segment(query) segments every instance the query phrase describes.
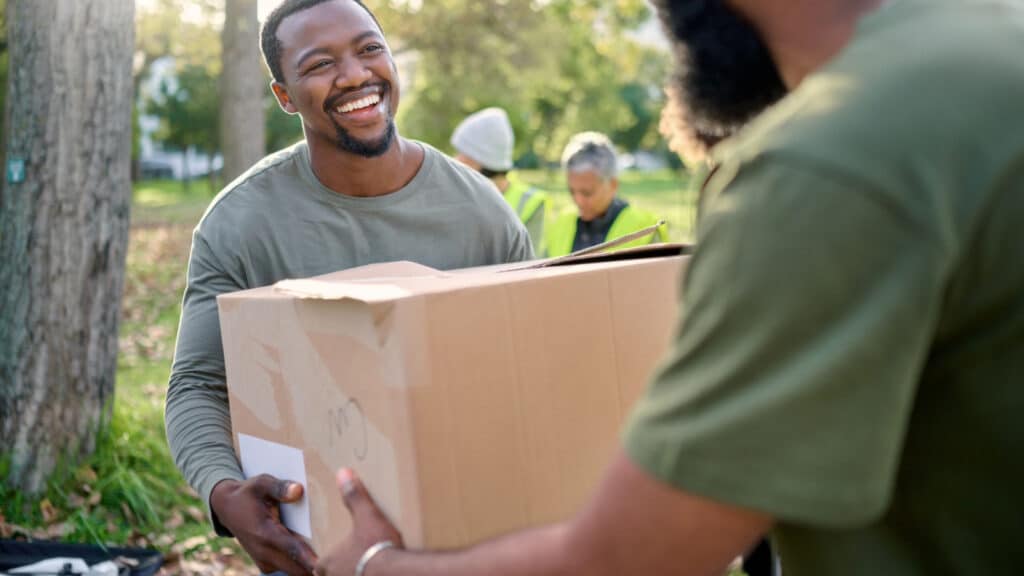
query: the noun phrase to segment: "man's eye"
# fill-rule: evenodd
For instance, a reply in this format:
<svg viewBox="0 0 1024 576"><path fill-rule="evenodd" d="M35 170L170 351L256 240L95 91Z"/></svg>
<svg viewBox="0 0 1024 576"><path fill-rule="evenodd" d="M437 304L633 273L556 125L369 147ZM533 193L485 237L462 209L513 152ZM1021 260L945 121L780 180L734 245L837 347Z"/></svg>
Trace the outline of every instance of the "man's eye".
<svg viewBox="0 0 1024 576"><path fill-rule="evenodd" d="M314 64L307 70L311 72L325 67L330 64L330 60L321 60L314 63Z"/></svg>
<svg viewBox="0 0 1024 576"><path fill-rule="evenodd" d="M374 54L384 51L384 45L373 43L375 44L370 44L363 48L363 52L367 54Z"/></svg>

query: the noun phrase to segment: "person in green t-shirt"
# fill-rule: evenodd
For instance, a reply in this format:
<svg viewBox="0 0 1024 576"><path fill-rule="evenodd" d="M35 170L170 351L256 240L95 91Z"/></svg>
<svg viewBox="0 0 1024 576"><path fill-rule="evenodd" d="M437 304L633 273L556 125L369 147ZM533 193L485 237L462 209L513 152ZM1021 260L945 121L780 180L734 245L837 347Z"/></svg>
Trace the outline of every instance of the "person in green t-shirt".
<svg viewBox="0 0 1024 576"><path fill-rule="evenodd" d="M563 152L562 163L575 209L565 211L556 218L549 232L546 256L557 257L588 248L656 225L660 220L657 216L630 203L617 194L619 185L617 155L613 144L606 135L596 132L582 132L572 137ZM657 242L667 242L667 228L662 224L654 233L616 246L616 250Z"/></svg>
<svg viewBox="0 0 1024 576"><path fill-rule="evenodd" d="M456 152L456 159L478 171L492 182L526 227L529 233L534 253L539 256L545 254L545 223L550 211L550 201L547 192L523 182L512 172L513 166L514 133L507 113L501 108L493 107L481 110L466 117L454 130L450 140Z"/></svg>
<svg viewBox="0 0 1024 576"><path fill-rule="evenodd" d="M401 551L401 537L376 509L366 489L350 470L339 471L339 488L354 518L355 530L318 562L318 573L378 575L722 574L728 562L768 532L778 548L785 576L1015 574L1021 571L1020 535L1024 534L1024 419L1024 130L1016 129L1024 97L1024 3L995 0L684 0L655 2L682 65L677 84L690 130L721 142L712 149L712 167L703 187L697 242L682 288L682 315L674 345L626 424L622 446L591 499L573 519L459 550L437 553Z"/></svg>

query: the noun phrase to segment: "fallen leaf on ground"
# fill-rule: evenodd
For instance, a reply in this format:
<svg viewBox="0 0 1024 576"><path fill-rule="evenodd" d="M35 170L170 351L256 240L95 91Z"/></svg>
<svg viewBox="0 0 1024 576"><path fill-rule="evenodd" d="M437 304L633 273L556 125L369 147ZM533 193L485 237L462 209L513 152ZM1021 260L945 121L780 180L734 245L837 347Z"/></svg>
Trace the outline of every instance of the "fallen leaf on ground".
<svg viewBox="0 0 1024 576"><path fill-rule="evenodd" d="M76 471L76 477L81 481L87 483L94 483L98 480L98 476L96 472L93 468L88 466L84 466Z"/></svg>
<svg viewBox="0 0 1024 576"><path fill-rule="evenodd" d="M209 540L206 536L196 536L186 540L181 543L182 548L187 551L187 550L191 550L207 544Z"/></svg>
<svg viewBox="0 0 1024 576"><path fill-rule="evenodd" d="M198 493L190 486L186 484L187 485L182 485L179 489L180 493L198 499L199 497Z"/></svg>
<svg viewBox="0 0 1024 576"><path fill-rule="evenodd" d="M186 510L186 514L194 521L200 523L206 523L206 514L197 507L193 506L189 506Z"/></svg>
<svg viewBox="0 0 1024 576"><path fill-rule="evenodd" d="M165 565L172 565L177 563L180 561L181 557L180 553L176 551L172 550L164 554L163 555L163 561Z"/></svg>
<svg viewBox="0 0 1024 576"><path fill-rule="evenodd" d="M55 522L58 516L58 512L49 499L44 499L39 502L40 511L43 517L44 523L49 524Z"/></svg>
<svg viewBox="0 0 1024 576"><path fill-rule="evenodd" d="M65 523L57 523L59 524L54 524L48 527L45 532L46 537L50 539L59 539L71 532L70 527Z"/></svg>
<svg viewBox="0 0 1024 576"><path fill-rule="evenodd" d="M168 530L174 530L178 528L184 524L184 518L179 511L175 510L170 518L165 522L164 527Z"/></svg>

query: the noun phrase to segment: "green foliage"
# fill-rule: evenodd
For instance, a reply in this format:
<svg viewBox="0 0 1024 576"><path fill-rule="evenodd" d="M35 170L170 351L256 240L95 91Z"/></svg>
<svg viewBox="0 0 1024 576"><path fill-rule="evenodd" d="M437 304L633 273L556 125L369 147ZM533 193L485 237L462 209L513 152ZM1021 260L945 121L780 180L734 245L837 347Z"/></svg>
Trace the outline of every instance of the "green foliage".
<svg viewBox="0 0 1024 576"><path fill-rule="evenodd" d="M171 56L179 66L193 65L207 67L215 77L220 72L220 45L219 30L223 16L223 0L151 0L141 5L136 15L135 54L136 67L134 71L137 81L136 86L150 74L152 64L159 59Z"/></svg>
<svg viewBox="0 0 1024 576"><path fill-rule="evenodd" d="M146 111L160 118L162 124L154 137L180 151L194 148L205 153L216 153L219 145L219 110L217 88L217 78L205 67L191 64L187 64L178 70L176 78L163 80L157 93L146 102Z"/></svg>
<svg viewBox="0 0 1024 576"><path fill-rule="evenodd" d="M297 115L290 115L281 110L273 94L268 90L264 105L266 118L265 122L266 132L266 150L271 151L276 151L291 145L303 139L303 132L301 120ZM270 77L268 72L268 83Z"/></svg>
<svg viewBox="0 0 1024 576"><path fill-rule="evenodd" d="M501 106L508 111L517 137L516 156L556 160L571 134L584 130L600 130L616 137L620 146L629 150L657 142L656 119L663 101L660 89L668 64L667 55L631 41L624 32L644 21L649 13L644 1L551 0L539 10L533 0L508 0L504 2L476 2L472 0L449 0L418 3L396 2L371 4L382 22L397 59L413 53L413 83L404 87L400 121L404 134L445 147L453 129L464 116L486 106Z"/></svg>
<svg viewBox="0 0 1024 576"><path fill-rule="evenodd" d="M215 154L219 149L219 121L220 29L223 17L223 0L151 0L136 15L135 88L139 112L158 117L162 125L153 138L169 148L184 151L191 147L208 154ZM173 78L164 78L154 93L143 93L144 82L152 72L153 64L163 58L172 58L174 65Z"/></svg>
<svg viewBox="0 0 1024 576"><path fill-rule="evenodd" d="M7 486L0 487L0 512L8 524L18 527L17 532L35 536L56 537L69 541L118 544L132 542L162 532L165 518L171 509L196 505L194 499L180 489L177 472L169 458L162 431L162 410L144 404L138 391L120 391L129 399L116 404L113 420L100 436L96 452L86 464L72 469L62 466L50 477L43 498L32 499Z"/></svg>

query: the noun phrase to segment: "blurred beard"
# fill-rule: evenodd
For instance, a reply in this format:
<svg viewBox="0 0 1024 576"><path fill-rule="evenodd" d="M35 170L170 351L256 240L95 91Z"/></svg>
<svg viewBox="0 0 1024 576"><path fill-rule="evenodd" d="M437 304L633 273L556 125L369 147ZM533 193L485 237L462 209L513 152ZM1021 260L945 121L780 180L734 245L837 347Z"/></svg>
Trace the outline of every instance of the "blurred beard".
<svg viewBox="0 0 1024 576"><path fill-rule="evenodd" d="M686 120L675 129L687 131L687 138L708 148L734 134L752 119L783 97L787 91L768 48L757 31L750 23L721 0L654 0L667 34L673 44L678 66L672 82L678 98L679 116Z"/></svg>
<svg viewBox="0 0 1024 576"><path fill-rule="evenodd" d="M335 147L342 151L368 158L379 157L389 150L396 131L393 119L389 118L384 134L375 140L363 140L353 137L351 133L341 126L335 123L336 134L334 142Z"/></svg>

